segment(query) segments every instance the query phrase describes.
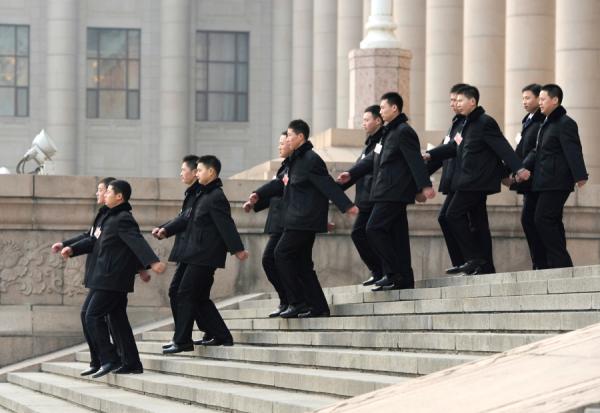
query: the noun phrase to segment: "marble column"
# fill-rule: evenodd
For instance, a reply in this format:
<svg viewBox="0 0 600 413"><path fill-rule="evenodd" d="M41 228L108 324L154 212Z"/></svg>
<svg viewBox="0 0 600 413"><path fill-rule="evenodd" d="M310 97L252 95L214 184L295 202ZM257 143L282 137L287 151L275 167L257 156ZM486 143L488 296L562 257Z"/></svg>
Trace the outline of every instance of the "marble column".
<svg viewBox="0 0 600 413"><path fill-rule="evenodd" d="M577 122L587 168L593 181L600 175L600 139L598 139L598 121L600 117L600 104L598 100L598 92L600 88L600 74L599 70L600 60L600 27L598 23L600 19L600 0L581 0L575 3L571 1L556 0L556 83L563 89L564 95L563 104L569 115ZM546 40L546 32L543 37L542 41Z"/></svg>
<svg viewBox="0 0 600 413"><path fill-rule="evenodd" d="M46 132L56 144L58 151L54 157L51 169L54 174L65 175L73 175L81 172L77 158L78 136L77 131L78 51L78 14L79 6L77 0L48 0L47 5L48 20L47 25L47 89Z"/></svg>
<svg viewBox="0 0 600 413"><path fill-rule="evenodd" d="M160 18L161 30L160 81L160 130L159 153L159 177L175 176L180 167L182 157L186 155L189 150L189 105L192 86L189 81L190 75L190 17L191 13L189 0L161 0Z"/></svg>
<svg viewBox="0 0 600 413"><path fill-rule="evenodd" d="M506 137L515 144L515 138L521 129L521 121L525 113L522 106L521 91L524 86L533 83L548 83L554 81L554 63L555 45L554 41L555 7L554 0L506 0L506 50L505 87L505 121L504 130ZM540 41L540 33L546 33L544 41Z"/></svg>
<svg viewBox="0 0 600 413"><path fill-rule="evenodd" d="M395 37L394 31L396 27L392 15L392 9L393 5L392 0L371 0L370 14L366 26L366 35L360 44L360 49L381 48L400 48L400 41Z"/></svg>
<svg viewBox="0 0 600 413"><path fill-rule="evenodd" d="M273 25L272 74L272 109L271 113L272 123L272 155L277 157L277 138L282 130L286 128L292 116L292 49L292 22L293 0L279 0L273 3L272 11L273 15Z"/></svg>
<svg viewBox="0 0 600 413"><path fill-rule="evenodd" d="M397 26L396 31L396 37L400 40L402 47L411 51L412 55L410 74L410 113L407 114L413 127L420 133L425 130L425 49L426 27L426 1L404 0L394 0L393 7L393 18Z"/></svg>
<svg viewBox="0 0 600 413"><path fill-rule="evenodd" d="M453 115L449 107L449 90L453 85L462 81L463 27L463 0L427 0L426 9L426 29L425 96L425 126L427 130L446 130Z"/></svg>
<svg viewBox="0 0 600 413"><path fill-rule="evenodd" d="M347 128L349 110L349 71L348 54L350 50L358 48L360 42L362 38L362 32L359 28L363 26L363 0L338 0L337 11L338 15L337 22L337 94L336 117L336 127L341 128Z"/></svg>
<svg viewBox="0 0 600 413"><path fill-rule="evenodd" d="M315 0L313 8L313 74L312 107L313 112L312 121L312 133L317 134L329 128L335 127L336 119L337 54L336 50L337 42L337 0Z"/></svg>
<svg viewBox="0 0 600 413"><path fill-rule="evenodd" d="M480 92L480 103L485 109L488 114L495 118L499 125L503 125L504 121L505 34L505 16L506 2L494 0L464 0L464 15L463 20L464 24L463 45L463 81L477 87Z"/></svg>
<svg viewBox="0 0 600 413"><path fill-rule="evenodd" d="M292 118L302 118L311 125L312 121L313 65L313 0L293 0L292 48Z"/></svg>

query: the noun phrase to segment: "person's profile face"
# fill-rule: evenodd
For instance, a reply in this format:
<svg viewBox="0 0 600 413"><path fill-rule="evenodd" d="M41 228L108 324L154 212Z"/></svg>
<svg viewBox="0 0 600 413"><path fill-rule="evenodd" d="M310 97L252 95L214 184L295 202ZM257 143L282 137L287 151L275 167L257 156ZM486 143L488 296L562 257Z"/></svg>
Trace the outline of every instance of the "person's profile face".
<svg viewBox="0 0 600 413"><path fill-rule="evenodd" d="M216 174L213 168L208 167L202 163L198 163L196 170L196 177L201 185L206 185L211 182L215 179Z"/></svg>
<svg viewBox="0 0 600 413"><path fill-rule="evenodd" d="M104 196L107 189L105 184L103 183L99 183L101 184L98 184L96 193L97 203L99 205L103 205L105 204L105 200Z"/></svg>
<svg viewBox="0 0 600 413"><path fill-rule="evenodd" d="M363 114L362 122L362 126L365 131L368 135L372 135L378 130L381 125L381 120L378 116L374 116L372 112L368 111Z"/></svg>
<svg viewBox="0 0 600 413"><path fill-rule="evenodd" d="M459 114L459 112L457 108L457 94L455 93L450 93L450 107L455 114Z"/></svg>
<svg viewBox="0 0 600 413"><path fill-rule="evenodd" d="M541 113L547 116L559 105L558 100L558 96L553 98L549 95L547 91L541 90L539 98L539 105Z"/></svg>
<svg viewBox="0 0 600 413"><path fill-rule="evenodd" d="M123 199L123 195L119 193L115 193L114 188L110 185L109 185L105 192L104 197L104 202L107 207L112 208L122 203Z"/></svg>
<svg viewBox="0 0 600 413"><path fill-rule="evenodd" d="M191 169L186 162L182 162L180 176L182 182L187 185L191 185L196 179L196 169Z"/></svg>
<svg viewBox="0 0 600 413"><path fill-rule="evenodd" d="M539 98L534 95L532 91L528 90L527 90L522 93L522 101L524 109L529 113L533 113L534 112L538 109L539 105Z"/></svg>
<svg viewBox="0 0 600 413"><path fill-rule="evenodd" d="M291 151L295 150L301 146L304 142L304 136L302 133L298 134L292 129L288 127L286 142L289 146Z"/></svg>
<svg viewBox="0 0 600 413"><path fill-rule="evenodd" d="M287 142L287 134L285 135L281 135L279 139L278 151L281 158L286 158L289 156L292 151L288 143Z"/></svg>
<svg viewBox="0 0 600 413"><path fill-rule="evenodd" d="M397 116L398 112L398 107L395 105L391 105L387 99L385 99L380 102L380 114L384 122L388 122L392 120Z"/></svg>

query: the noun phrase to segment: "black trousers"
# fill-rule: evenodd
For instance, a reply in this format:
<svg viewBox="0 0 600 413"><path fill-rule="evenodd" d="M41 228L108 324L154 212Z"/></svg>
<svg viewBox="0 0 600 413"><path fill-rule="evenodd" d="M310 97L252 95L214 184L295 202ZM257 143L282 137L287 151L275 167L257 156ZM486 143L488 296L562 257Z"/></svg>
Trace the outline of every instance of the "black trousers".
<svg viewBox="0 0 600 413"><path fill-rule="evenodd" d="M81 308L80 317L82 325L82 329L87 343L90 351L90 367L100 367L101 363L98 355L98 351L95 343L89 331L86 321L86 315L89 304L93 297L96 290L90 289L83 303Z"/></svg>
<svg viewBox="0 0 600 413"><path fill-rule="evenodd" d="M465 260L457 240L452 232L446 215L448 207L454 197L455 192L449 192L446 197L440 209L438 216L438 222L442 231L452 265L455 266L459 266L465 263Z"/></svg>
<svg viewBox="0 0 600 413"><path fill-rule="evenodd" d="M268 279L275 289L278 295L280 301L280 305L285 306L289 304L286 296L285 289L282 279L277 269L275 258L275 249L282 235L281 233L271 233L267 243L263 252L262 261L262 265Z"/></svg>
<svg viewBox="0 0 600 413"><path fill-rule="evenodd" d="M170 306L172 311L173 319L176 320L177 316L177 310L178 306L177 293L187 266L187 264L183 263L178 263L177 268L174 274L169 287L168 294L170 301ZM202 331L201 325L201 321L198 319L196 319L196 323L199 329Z"/></svg>
<svg viewBox="0 0 600 413"><path fill-rule="evenodd" d="M535 213L539 197L539 193L535 192L528 192L523 194L523 206L521 216L521 222L529 248L533 269L543 269L548 268L546 253L546 249L542 240L536 228L535 221Z"/></svg>
<svg viewBox="0 0 600 413"><path fill-rule="evenodd" d="M372 207L371 209L360 209L359 213L354 223L351 234L352 240L361 258L373 276L378 277L383 276L383 271L381 267L381 261L371 246L366 233L367 224L372 211Z"/></svg>
<svg viewBox="0 0 600 413"><path fill-rule="evenodd" d="M415 279L411 265L411 255L408 222L407 217L406 204L393 202L377 202L374 206L367 224L366 233L370 244L380 260L383 272L396 281L404 280L408 281Z"/></svg>
<svg viewBox="0 0 600 413"><path fill-rule="evenodd" d="M538 192L538 197L534 215L535 226L544 246L546 250L546 258L548 268L553 268L572 267L573 263L566 247L566 240L564 226L562 221L564 205L570 195L570 191L547 191L545 192Z"/></svg>
<svg viewBox="0 0 600 413"><path fill-rule="evenodd" d="M121 364L132 367L142 366L132 329L127 316L127 293L113 291L95 290L88 304L85 319L90 337L96 347L101 365L102 364L119 362L119 353ZM110 319L115 344L111 343L107 315Z"/></svg>
<svg viewBox="0 0 600 413"><path fill-rule="evenodd" d="M188 264L182 276L177 293L177 317L175 320L175 329L174 342L179 345L184 345L192 343L192 332L194 321L200 321L199 328L204 331L208 335L222 341L227 341L232 340L231 334L215 305L210 298L210 294L211 288L214 282L214 276L215 268L211 267Z"/></svg>
<svg viewBox="0 0 600 413"><path fill-rule="evenodd" d="M489 263L491 256L491 235L488 222L486 205L487 199L487 193L479 192L457 191L447 208L446 215L450 229L453 235L458 242L462 253L466 261L475 260L481 260Z"/></svg>
<svg viewBox="0 0 600 413"><path fill-rule="evenodd" d="M302 303L306 303L316 312L325 312L330 310L318 278L317 274L314 270L314 264L312 260L312 251L316 236L314 232L307 231L285 230L282 235L275 249L275 259L277 270L281 274L289 304L294 305L298 305Z"/></svg>

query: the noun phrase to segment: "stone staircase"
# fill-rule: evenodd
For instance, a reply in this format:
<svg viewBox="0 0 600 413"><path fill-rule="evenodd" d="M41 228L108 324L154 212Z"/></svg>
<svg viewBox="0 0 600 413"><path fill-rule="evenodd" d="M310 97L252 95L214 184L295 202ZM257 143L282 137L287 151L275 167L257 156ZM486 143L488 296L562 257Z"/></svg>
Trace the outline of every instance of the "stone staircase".
<svg viewBox="0 0 600 413"><path fill-rule="evenodd" d="M414 290L375 293L362 286L326 288L326 294L331 305L332 317L309 319L270 319L265 316L279 303L269 293L225 308L222 313L237 343L232 347L197 348L193 353L163 357L160 345L170 340L172 333L168 328L148 331L141 335L138 344L146 371L143 375L118 376L110 375L98 380L80 378L78 373L88 365L89 353L77 352L72 358L42 363L38 371L15 371L7 375L7 383L0 383L0 412L63 413L96 411L109 412L212 412L217 411L291 413L313 411L345 399L488 356L572 330L600 322L600 266L566 269L522 272L466 277L445 277L420 281Z"/></svg>

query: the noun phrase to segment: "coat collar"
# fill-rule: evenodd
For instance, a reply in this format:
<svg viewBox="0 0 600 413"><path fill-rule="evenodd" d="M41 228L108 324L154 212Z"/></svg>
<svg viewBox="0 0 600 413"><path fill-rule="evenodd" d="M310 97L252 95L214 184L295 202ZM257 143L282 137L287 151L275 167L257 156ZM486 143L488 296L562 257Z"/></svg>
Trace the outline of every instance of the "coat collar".
<svg viewBox="0 0 600 413"><path fill-rule="evenodd" d="M546 123L554 121L562 117L562 116L566 115L566 111L562 105L560 105L553 111L547 116L544 122Z"/></svg>
<svg viewBox="0 0 600 413"><path fill-rule="evenodd" d="M210 192L215 189L223 186L222 182L220 178L218 178L206 185L199 184L200 188L199 193L206 193Z"/></svg>
<svg viewBox="0 0 600 413"><path fill-rule="evenodd" d="M313 149L313 144L309 141L308 140L304 143L293 152L289 157L290 161L292 161L300 157L301 157L307 152L312 149Z"/></svg>
<svg viewBox="0 0 600 413"><path fill-rule="evenodd" d="M484 108L481 106L477 106L470 114L466 116L467 121L475 121L481 117L485 112Z"/></svg>
<svg viewBox="0 0 600 413"><path fill-rule="evenodd" d="M532 122L541 122L544 120L544 116L541 112L539 108L533 113ZM527 120L530 114L528 113L529 114L525 115L523 119L522 120L523 125Z"/></svg>
<svg viewBox="0 0 600 413"><path fill-rule="evenodd" d="M201 186L197 180L196 179L192 185L187 188L184 194L185 194L185 197L195 194L199 191Z"/></svg>
<svg viewBox="0 0 600 413"><path fill-rule="evenodd" d="M125 202L123 203L118 205L112 208L109 208L108 215L115 215L123 211L131 211L132 209L131 204L130 206L129 202Z"/></svg>
<svg viewBox="0 0 600 413"><path fill-rule="evenodd" d="M100 215L106 214L109 211L110 207L109 209L106 205L102 205L98 210L97 214Z"/></svg>
<svg viewBox="0 0 600 413"><path fill-rule="evenodd" d="M367 136L367 137L365 141L365 145L368 146L374 143L376 143L380 140L384 130L384 128L382 125L374 134Z"/></svg>
<svg viewBox="0 0 600 413"><path fill-rule="evenodd" d="M404 113L400 113L398 116L384 126L386 132L387 131L394 129L399 126L399 125L408 121L407 117Z"/></svg>
<svg viewBox="0 0 600 413"><path fill-rule="evenodd" d="M465 116L464 116L460 114L457 114L453 117L452 122L454 125L457 122L465 119Z"/></svg>

